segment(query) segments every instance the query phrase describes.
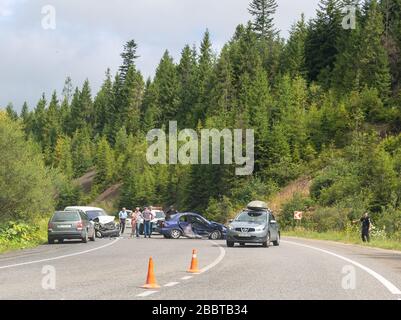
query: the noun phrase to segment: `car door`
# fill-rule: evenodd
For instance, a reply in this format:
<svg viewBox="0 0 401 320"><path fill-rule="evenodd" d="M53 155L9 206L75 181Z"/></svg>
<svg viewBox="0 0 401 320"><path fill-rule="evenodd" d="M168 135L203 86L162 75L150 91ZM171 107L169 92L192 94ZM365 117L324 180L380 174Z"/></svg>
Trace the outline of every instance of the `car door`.
<svg viewBox="0 0 401 320"><path fill-rule="evenodd" d="M90 221L89 222L89 218L85 212L80 212L81 219L85 229L86 229L88 233L88 237L92 237L93 235L93 228Z"/></svg>
<svg viewBox="0 0 401 320"><path fill-rule="evenodd" d="M184 235L186 235L188 228L188 227L190 224L190 222L189 215L183 215L179 217L178 221L178 225Z"/></svg>
<svg viewBox="0 0 401 320"><path fill-rule="evenodd" d="M200 217L196 216L191 216L192 230L193 228L194 233L199 235L202 236L207 236L213 231L209 223L205 220Z"/></svg>

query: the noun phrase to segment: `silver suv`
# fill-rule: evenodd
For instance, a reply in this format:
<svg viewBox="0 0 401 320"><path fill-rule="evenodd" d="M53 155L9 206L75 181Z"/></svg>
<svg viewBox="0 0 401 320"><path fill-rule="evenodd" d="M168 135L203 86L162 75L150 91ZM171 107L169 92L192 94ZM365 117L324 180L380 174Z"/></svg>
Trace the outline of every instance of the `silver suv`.
<svg viewBox="0 0 401 320"><path fill-rule="evenodd" d="M84 212L80 211L56 211L53 215L48 224L48 243L53 244L56 240L60 243L66 240L74 239L78 239L85 243L90 239L91 241L95 241L95 232L94 223L90 221L88 217Z"/></svg>
<svg viewBox="0 0 401 320"><path fill-rule="evenodd" d="M235 243L238 243L242 246L249 244L261 244L265 247L269 247L271 242L275 246L279 246L280 242L280 233L279 226L272 212L268 209L266 203L257 201L250 203L247 208L238 215L235 219L230 221L230 225L228 227L226 242L228 247L234 247Z"/></svg>

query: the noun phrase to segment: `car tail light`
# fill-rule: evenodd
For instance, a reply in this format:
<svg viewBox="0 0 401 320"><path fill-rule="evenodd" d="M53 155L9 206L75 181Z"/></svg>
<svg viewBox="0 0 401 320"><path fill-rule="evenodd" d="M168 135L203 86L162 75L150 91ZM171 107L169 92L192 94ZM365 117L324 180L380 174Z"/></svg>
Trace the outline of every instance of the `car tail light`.
<svg viewBox="0 0 401 320"><path fill-rule="evenodd" d="M77 230L80 231L83 229L83 225L82 222L78 222L77 225Z"/></svg>

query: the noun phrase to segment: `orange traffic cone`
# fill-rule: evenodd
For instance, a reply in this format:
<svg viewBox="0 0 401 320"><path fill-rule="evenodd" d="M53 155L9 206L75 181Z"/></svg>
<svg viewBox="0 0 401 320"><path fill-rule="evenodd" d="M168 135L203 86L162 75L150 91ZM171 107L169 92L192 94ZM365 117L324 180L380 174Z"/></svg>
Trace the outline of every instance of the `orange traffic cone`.
<svg viewBox="0 0 401 320"><path fill-rule="evenodd" d="M192 258L190 268L187 272L190 273L200 273L200 270L198 268L198 261L197 256L197 252L194 248L192 255Z"/></svg>
<svg viewBox="0 0 401 320"><path fill-rule="evenodd" d="M157 289L161 287L157 284L157 283L154 272L154 268L153 261L152 257L150 257L149 261L147 278L146 283L140 288L151 289Z"/></svg>

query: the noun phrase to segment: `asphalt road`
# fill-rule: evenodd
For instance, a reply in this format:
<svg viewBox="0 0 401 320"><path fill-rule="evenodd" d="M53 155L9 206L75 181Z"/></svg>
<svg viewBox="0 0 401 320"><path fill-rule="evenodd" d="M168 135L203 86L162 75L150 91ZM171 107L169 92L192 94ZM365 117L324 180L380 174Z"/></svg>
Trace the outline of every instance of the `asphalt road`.
<svg viewBox="0 0 401 320"><path fill-rule="evenodd" d="M246 300L250 299L263 300L353 299L364 300L378 299L401 300L401 253L385 250L329 242L283 238L280 247L243 247L227 248L224 241L194 240L187 239L169 240L156 236L151 239L129 239L127 234L121 239L99 239L94 243L87 244L68 242L64 244L46 245L33 249L0 255L0 299L150 299L197 300L210 299L229 300L233 299ZM139 287L145 283L149 256L153 257L157 282L162 288L158 290L146 290ZM201 274L191 275L186 272L190 264L192 249L197 249Z"/></svg>

